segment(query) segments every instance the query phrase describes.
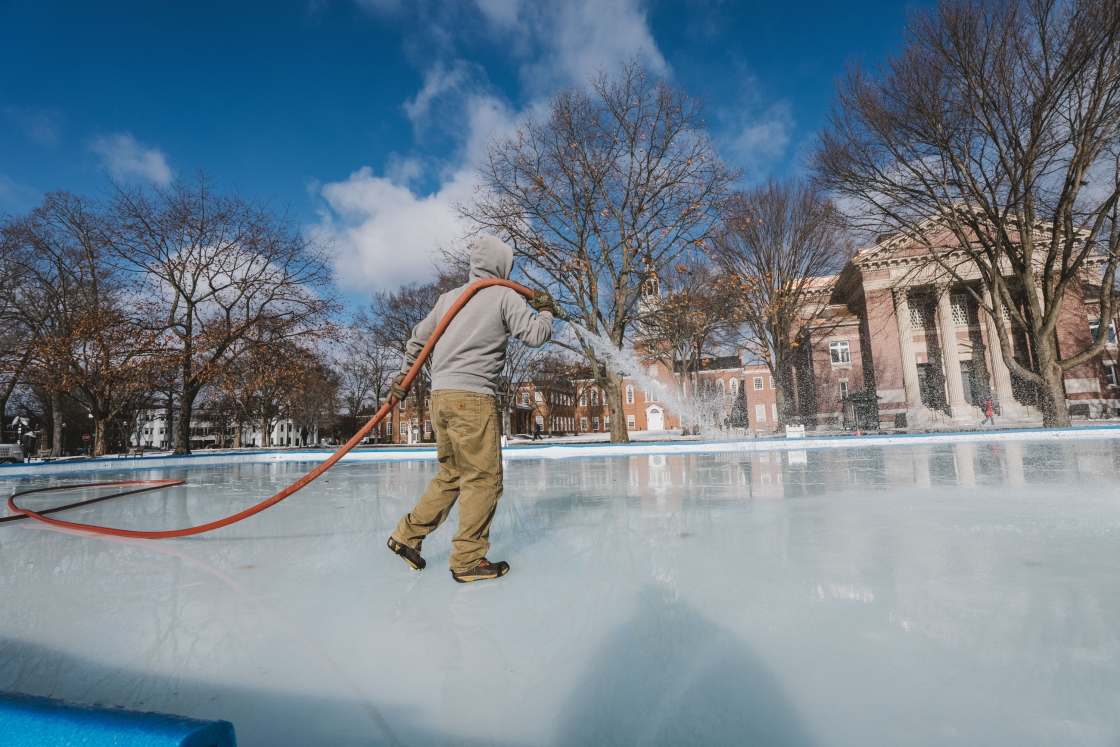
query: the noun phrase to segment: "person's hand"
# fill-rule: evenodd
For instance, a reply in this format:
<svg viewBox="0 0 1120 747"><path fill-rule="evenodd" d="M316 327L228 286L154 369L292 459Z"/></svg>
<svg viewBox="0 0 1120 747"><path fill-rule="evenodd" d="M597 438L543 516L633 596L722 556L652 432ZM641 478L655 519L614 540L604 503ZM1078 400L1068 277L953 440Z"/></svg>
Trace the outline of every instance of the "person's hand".
<svg viewBox="0 0 1120 747"><path fill-rule="evenodd" d="M540 290L534 290L532 298L529 301L529 305L539 313L546 311L556 316L556 306L554 300L546 291Z"/></svg>
<svg viewBox="0 0 1120 747"><path fill-rule="evenodd" d="M528 303L539 313L545 311L550 312L555 318L563 321L567 321L568 317L563 308L557 304L553 298L546 291L538 290L533 290L533 296Z"/></svg>
<svg viewBox="0 0 1120 747"><path fill-rule="evenodd" d="M399 402L404 400L408 393L409 387L403 385L406 377L406 374L402 372L395 377L390 387L390 396Z"/></svg>

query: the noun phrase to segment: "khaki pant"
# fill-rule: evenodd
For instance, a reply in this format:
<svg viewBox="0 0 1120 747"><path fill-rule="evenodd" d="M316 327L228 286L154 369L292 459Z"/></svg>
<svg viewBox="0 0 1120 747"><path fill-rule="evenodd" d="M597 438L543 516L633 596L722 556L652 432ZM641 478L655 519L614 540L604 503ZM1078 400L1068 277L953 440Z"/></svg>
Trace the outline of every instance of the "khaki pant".
<svg viewBox="0 0 1120 747"><path fill-rule="evenodd" d="M503 486L499 422L494 397L477 393L453 390L439 390L431 393L430 412L435 433L440 472L430 483L415 508L401 520L393 535L399 541L419 551L424 538L445 521L457 499L460 503L459 527L452 540L453 548L450 558L450 569L455 572L470 570L485 556L489 548L489 530Z"/></svg>

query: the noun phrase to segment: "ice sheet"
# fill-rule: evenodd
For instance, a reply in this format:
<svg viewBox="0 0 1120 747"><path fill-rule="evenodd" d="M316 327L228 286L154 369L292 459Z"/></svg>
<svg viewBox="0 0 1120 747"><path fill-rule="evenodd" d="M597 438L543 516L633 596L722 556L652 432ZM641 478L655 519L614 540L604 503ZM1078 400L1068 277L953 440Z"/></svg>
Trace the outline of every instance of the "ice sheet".
<svg viewBox="0 0 1120 747"><path fill-rule="evenodd" d="M511 562L511 575L495 582L457 586L446 569L453 526L442 527L423 547L429 569L418 574L384 548L385 538L434 473L432 462L343 463L299 495L245 522L201 537L159 542L79 536L21 523L0 526L0 689L234 722L241 745L474 745L705 744L832 745L902 744L1115 745L1120 737L1120 444L1111 440L601 458L509 461L489 557ZM151 477L186 477L188 490L141 495L70 512L83 520L161 528L206 521L266 496L301 475L304 465L280 463L152 472ZM43 478L5 481L4 492L45 485ZM30 506L63 499L29 496Z"/></svg>

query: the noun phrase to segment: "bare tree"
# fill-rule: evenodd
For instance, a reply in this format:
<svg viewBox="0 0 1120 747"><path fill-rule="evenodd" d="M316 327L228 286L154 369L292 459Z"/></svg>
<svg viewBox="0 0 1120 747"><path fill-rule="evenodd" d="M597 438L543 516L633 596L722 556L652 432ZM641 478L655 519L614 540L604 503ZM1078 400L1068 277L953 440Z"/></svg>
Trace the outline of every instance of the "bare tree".
<svg viewBox="0 0 1120 747"><path fill-rule="evenodd" d="M704 360L726 351L728 340L738 328L739 296L740 287L736 277L725 274L702 256L675 263L663 273L659 282L649 284L642 308L636 343L636 351L664 364L673 374L681 401L697 392L698 377Z"/></svg>
<svg viewBox="0 0 1120 747"><path fill-rule="evenodd" d="M896 232L925 250L946 275L960 282L978 271L981 286L965 285L975 301L993 319L1004 361L1016 377L1039 388L1045 425L1069 425L1062 374L1089 362L1102 351L1106 337L1058 346L1056 332L1067 295L1084 291L1098 295L1102 320L1110 319L1116 308L1115 276L1120 250L1117 204L1120 194L1120 6L1113 0L944 0L933 10L916 11L906 29L904 50L871 72L855 65L843 82L813 163L822 183L850 205L853 217L870 232ZM1003 314L1029 337L1030 357L1014 348Z"/></svg>
<svg viewBox="0 0 1120 747"><path fill-rule="evenodd" d="M793 366L802 331L812 324L824 307L828 296L818 287L850 257L850 243L841 231L839 215L833 204L812 187L795 180L771 180L728 201L725 225L714 243L714 257L731 277L728 296L737 300L739 316L749 334L745 336L744 345L753 356L765 362L775 382L779 425L787 423L795 404Z"/></svg>
<svg viewBox="0 0 1120 747"><path fill-rule="evenodd" d="M179 372L179 421L175 454L189 453L190 426L195 398L205 385L217 378L241 348L238 343L263 325L286 339L315 338L330 330L327 320L335 305L324 294L330 289L331 273L326 249L316 240L307 236L287 214L278 214L266 203L247 199L236 192L220 193L202 172L190 181L179 179L166 188L152 187L149 191L117 185L113 203L120 227L113 241L119 258L142 274L144 290L157 306L160 327L174 343L168 352Z"/></svg>
<svg viewBox="0 0 1120 747"><path fill-rule="evenodd" d="M286 410L296 430L299 445L307 445L307 440L319 431L321 426L337 414L338 396L341 376L314 351L304 351L290 371Z"/></svg>
<svg viewBox="0 0 1120 747"><path fill-rule="evenodd" d="M710 235L731 175L718 159L704 129L703 103L666 81L652 78L633 60L612 77L603 72L591 80L589 88L565 88L552 98L546 118L527 117L519 124L516 135L492 142L481 166L482 189L473 202L460 208L463 215L480 227L508 237L527 277L551 291L575 323L573 348L589 360L595 381L607 394L611 419L611 441L628 442L622 390L623 373L607 348L621 351L640 312L641 287L685 252L703 247Z"/></svg>
<svg viewBox="0 0 1120 747"><path fill-rule="evenodd" d="M3 422L6 416L7 405L17 387L25 381L25 373L31 361L35 329L28 322L27 315L23 308L24 297L28 289L27 270L26 242L22 241L23 231L18 219L9 219L0 224L0 442L3 441Z"/></svg>
<svg viewBox="0 0 1120 747"><path fill-rule="evenodd" d="M570 354L562 354L555 351L546 351L534 355L526 361L525 378L532 382L536 393L540 395L540 402L534 397L532 404L534 412L543 419L543 430L551 436L553 432L553 423L557 417L574 415L577 395L576 377L584 369L569 358Z"/></svg>
<svg viewBox="0 0 1120 747"><path fill-rule="evenodd" d="M342 359L339 368L342 399L350 416L358 416L369 407L375 407L387 392L392 379L400 369L402 355L398 347L390 344L383 339L381 332L368 316L362 314L350 329L350 337L342 352Z"/></svg>
<svg viewBox="0 0 1120 747"><path fill-rule="evenodd" d="M31 348L38 382L50 391L75 397L93 420L93 456L107 454L107 429L135 405L137 396L146 390L157 360L157 338L128 305L126 279L108 259L110 217L94 202L65 192L47 194L42 205L31 212L21 224L20 234L26 242L23 309L36 330Z"/></svg>

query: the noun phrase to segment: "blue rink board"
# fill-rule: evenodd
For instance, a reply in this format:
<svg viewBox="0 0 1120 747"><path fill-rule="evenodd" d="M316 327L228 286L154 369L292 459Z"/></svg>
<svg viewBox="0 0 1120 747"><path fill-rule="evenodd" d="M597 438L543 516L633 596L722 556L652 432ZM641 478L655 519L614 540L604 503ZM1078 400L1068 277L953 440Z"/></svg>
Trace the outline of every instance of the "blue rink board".
<svg viewBox="0 0 1120 747"><path fill-rule="evenodd" d="M104 744L119 747L235 747L236 742L233 725L227 721L203 721L177 716L71 703L53 699L0 691L0 747L67 746L99 747Z"/></svg>

